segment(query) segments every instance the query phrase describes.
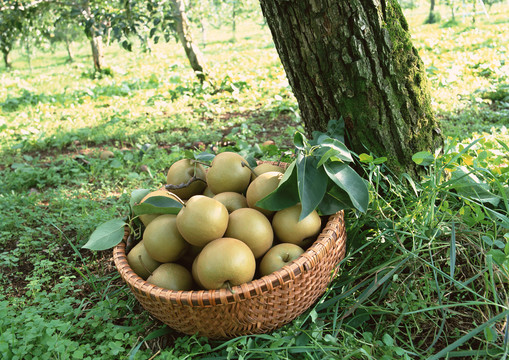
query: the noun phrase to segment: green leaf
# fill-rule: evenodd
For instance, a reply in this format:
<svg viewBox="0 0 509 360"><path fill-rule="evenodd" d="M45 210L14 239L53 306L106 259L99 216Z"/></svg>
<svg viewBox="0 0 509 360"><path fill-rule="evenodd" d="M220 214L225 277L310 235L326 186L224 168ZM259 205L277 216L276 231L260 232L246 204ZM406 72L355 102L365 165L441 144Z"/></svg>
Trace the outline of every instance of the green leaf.
<svg viewBox="0 0 509 360"><path fill-rule="evenodd" d="M130 199L130 206L131 210L133 209L136 204L140 203L143 198L152 191L148 189L137 189L133 191L132 191Z"/></svg>
<svg viewBox="0 0 509 360"><path fill-rule="evenodd" d="M304 150L306 146L307 140L305 136L300 132L296 132L294 135L294 144L296 148L300 150Z"/></svg>
<svg viewBox="0 0 509 360"><path fill-rule="evenodd" d="M355 208L348 193L342 189L338 187L333 187L327 192L326 196L332 197L335 201L335 205L328 205L332 210L334 206L338 208L337 212L338 211L344 209L350 209ZM326 198L325 196L324 199Z"/></svg>
<svg viewBox="0 0 509 360"><path fill-rule="evenodd" d="M319 151L317 151L314 153L318 156L322 155L321 156L319 163L318 161L317 167L320 167L332 157L336 155L337 151L335 149L329 148L320 148ZM323 152L323 156L322 154Z"/></svg>
<svg viewBox="0 0 509 360"><path fill-rule="evenodd" d="M348 149L345 144L336 139L328 137L323 139L319 145L327 151L332 150L335 152L332 156L334 156L345 162L353 162L353 159L351 153Z"/></svg>
<svg viewBox="0 0 509 360"><path fill-rule="evenodd" d="M485 338L488 342L493 343L495 342L497 338L497 334L496 330L493 329L493 326L488 327L484 328L484 332Z"/></svg>
<svg viewBox="0 0 509 360"><path fill-rule="evenodd" d="M296 161L293 161L288 167L277 188L271 193L256 203L256 206L273 211L278 211L294 205L300 201L298 193L297 178Z"/></svg>
<svg viewBox="0 0 509 360"><path fill-rule="evenodd" d="M369 192L365 182L349 165L336 162L331 163L326 163L324 166L326 172L330 179L332 179L336 185L347 193L352 203L356 209L362 212L366 212L369 202Z"/></svg>
<svg viewBox="0 0 509 360"><path fill-rule="evenodd" d="M183 205L178 201L173 199L166 196L153 196L146 199L142 204L138 204L133 207L133 211L135 215L148 214L178 214Z"/></svg>
<svg viewBox="0 0 509 360"><path fill-rule="evenodd" d="M424 166L428 166L432 164L434 161L434 156L428 151L423 151L421 152L416 153L412 156L412 160L418 165Z"/></svg>
<svg viewBox="0 0 509 360"><path fill-rule="evenodd" d="M194 157L196 160L204 162L210 162L214 159L215 155L211 153L207 152L200 152L202 153L195 154Z"/></svg>
<svg viewBox="0 0 509 360"><path fill-rule="evenodd" d="M374 161L374 160L373 156L369 155L365 153L363 153L359 155L359 158L360 162L365 163L370 163Z"/></svg>
<svg viewBox="0 0 509 360"><path fill-rule="evenodd" d="M336 213L341 210L349 208L353 208L353 205L350 200L347 194L342 190L338 190L343 194L338 194L336 195L342 199L340 200L337 199L328 192L324 196L317 209L320 215L331 215ZM336 186L334 189L338 189ZM334 193L335 190L331 191Z"/></svg>
<svg viewBox="0 0 509 360"><path fill-rule="evenodd" d="M503 251L496 249L492 249L486 254L492 256L494 262L499 266L500 266L505 262L507 258L505 253Z"/></svg>
<svg viewBox="0 0 509 360"><path fill-rule="evenodd" d="M491 192L488 184L482 181L474 174L468 171L467 167L459 166L451 173L451 179L446 183L456 190L459 195L469 198L478 200L484 203L489 203L496 206L500 203L501 197Z"/></svg>
<svg viewBox="0 0 509 360"><path fill-rule="evenodd" d="M299 221L303 220L307 216L318 207L318 205L322 200L326 191L328 178L324 168L321 166L317 168L318 158L310 156L299 155L296 161L297 175L298 192L302 208Z"/></svg>
<svg viewBox="0 0 509 360"><path fill-rule="evenodd" d="M104 250L111 248L115 246L123 240L124 234L124 228L126 224L123 219L114 219L106 222L98 226L95 230L91 235L88 241L82 248L99 251Z"/></svg>
<svg viewBox="0 0 509 360"><path fill-rule="evenodd" d="M373 160L374 165L375 164L378 165L383 163L387 161L388 160L387 157L380 157Z"/></svg>

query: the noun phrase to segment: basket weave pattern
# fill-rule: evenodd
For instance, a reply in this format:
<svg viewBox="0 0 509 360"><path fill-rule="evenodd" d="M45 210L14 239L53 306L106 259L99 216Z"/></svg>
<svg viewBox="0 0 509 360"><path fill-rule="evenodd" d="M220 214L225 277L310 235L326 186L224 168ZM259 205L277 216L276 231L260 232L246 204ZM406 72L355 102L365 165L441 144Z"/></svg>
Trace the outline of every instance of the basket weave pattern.
<svg viewBox="0 0 509 360"><path fill-rule="evenodd" d="M309 308L325 291L330 281L338 270L337 264L344 258L346 247L346 235L344 223L344 215L342 211L330 216L325 226L315 242L299 258L274 273L230 289L187 291L174 291L161 288L147 282L133 272L128 263L125 250L126 240L114 247L113 256L115 264L121 276L143 307L155 317L174 329L189 335L197 333L210 338L225 339L243 335L269 332L290 322ZM125 240L130 236L126 228Z"/></svg>

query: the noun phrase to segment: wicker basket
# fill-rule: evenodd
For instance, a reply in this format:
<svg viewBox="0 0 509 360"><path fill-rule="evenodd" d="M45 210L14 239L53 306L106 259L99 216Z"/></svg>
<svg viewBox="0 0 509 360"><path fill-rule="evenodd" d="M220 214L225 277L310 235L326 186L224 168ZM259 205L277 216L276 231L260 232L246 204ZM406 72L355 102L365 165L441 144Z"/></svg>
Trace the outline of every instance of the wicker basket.
<svg viewBox="0 0 509 360"><path fill-rule="evenodd" d="M128 263L125 250L127 239L130 235L127 227L124 241L115 247L113 253L114 262L120 274L142 306L154 316L175 330L191 335L197 333L202 336L217 339L227 339L244 335L270 332L292 321L310 307L325 291L330 281L338 270L338 263L344 258L346 247L346 236L344 222L344 214L342 211L330 216L318 238L299 258L274 273L230 289L187 291L174 291L158 287L147 282L133 272Z"/></svg>

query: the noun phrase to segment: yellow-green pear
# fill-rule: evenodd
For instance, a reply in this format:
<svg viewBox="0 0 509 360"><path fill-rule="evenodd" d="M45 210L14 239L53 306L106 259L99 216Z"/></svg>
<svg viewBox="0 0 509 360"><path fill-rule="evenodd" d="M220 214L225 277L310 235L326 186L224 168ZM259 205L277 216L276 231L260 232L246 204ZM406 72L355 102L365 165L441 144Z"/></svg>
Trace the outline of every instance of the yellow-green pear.
<svg viewBox="0 0 509 360"><path fill-rule="evenodd" d="M193 245L200 247L204 246L211 241L222 237L226 230L228 223L228 211L222 203L212 198L202 195L196 195L191 197L177 215L176 222L177 227L180 233L186 241Z"/></svg>
<svg viewBox="0 0 509 360"><path fill-rule="evenodd" d="M304 251L301 247L295 244L289 243L281 243L274 246L263 256L259 266L259 271L261 276L265 276L270 274L280 269L284 266L288 264L299 257Z"/></svg>
<svg viewBox="0 0 509 360"><path fill-rule="evenodd" d="M229 220L228 227L225 234L225 237L231 237L240 240L249 246L255 257L255 258L259 258L265 254L271 247L273 243L274 235L271 224L265 215L255 209L249 208L241 208L234 211L229 215Z"/></svg>
<svg viewBox="0 0 509 360"><path fill-rule="evenodd" d="M147 282L160 287L171 290L177 291L181 290L184 291L188 291L193 289L193 279L190 271L183 266L175 263L164 263L155 269L151 275L147 278Z"/></svg>
<svg viewBox="0 0 509 360"><path fill-rule="evenodd" d="M249 207L253 208L261 212L267 216L271 216L275 212L270 210L264 209L257 206L256 205L257 202L265 197L275 190L278 186L281 179L284 175L280 172L273 171L269 172L263 173L255 178L250 184L247 190L246 195L247 202Z"/></svg>
<svg viewBox="0 0 509 360"><path fill-rule="evenodd" d="M173 186L169 190L174 193L179 197L184 200L188 199L192 196L202 193L206 186L206 180L205 170L202 165L191 159L181 159L170 166L167 175L167 185ZM189 183L192 178L196 178L201 180L196 180ZM179 187L187 184L189 184L186 187Z"/></svg>
<svg viewBox="0 0 509 360"><path fill-rule="evenodd" d="M155 196L164 196L174 200L178 201L178 198L173 194L172 193L162 189L158 189L158 190L153 191L146 195L140 202L141 204L149 198ZM146 227L153 220L161 214L140 214L139 218L145 226Z"/></svg>
<svg viewBox="0 0 509 360"><path fill-rule="evenodd" d="M207 183L210 189L215 195L224 192L234 192L243 193L246 189L250 181L251 175L251 171L248 166L242 165L248 162L239 154L232 152L224 152L216 155L213 160L206 176Z"/></svg>
<svg viewBox="0 0 509 360"><path fill-rule="evenodd" d="M321 219L316 210L315 210L299 222L301 210L301 205L300 203L290 207L276 212L273 217L272 224L276 238L283 242L292 243L300 246L304 248L312 242L313 242L321 230Z"/></svg>
<svg viewBox="0 0 509 360"><path fill-rule="evenodd" d="M258 176L264 173L269 172L275 171L277 172L284 173L285 171L282 167L271 163L261 163L254 168L252 173L251 176L251 181L252 181Z"/></svg>
<svg viewBox="0 0 509 360"><path fill-rule="evenodd" d="M146 280L150 275L161 263L150 257L146 250L144 246L143 241L141 241L131 249L127 255L127 259L128 263L131 268L137 275Z"/></svg>
<svg viewBox="0 0 509 360"><path fill-rule="evenodd" d="M256 268L256 261L252 252L246 244L237 239L226 237L212 241L206 245L196 259L195 270L195 274L199 281L205 289L215 289L226 288L242 284L251 281L254 276Z"/></svg>
<svg viewBox="0 0 509 360"><path fill-rule="evenodd" d="M203 195L209 197L213 197L216 195L210 190L211 189L207 186L204 190L202 194Z"/></svg>
<svg viewBox="0 0 509 360"><path fill-rule="evenodd" d="M106 150L105 150L100 153L100 159L103 160L107 160L107 159L115 157L115 155L112 151Z"/></svg>
<svg viewBox="0 0 509 360"><path fill-rule="evenodd" d="M143 241L148 254L154 259L162 263L173 262L181 258L189 248L189 244L182 236L178 230L176 223L177 216L172 214L163 214L154 219L145 229L143 233Z"/></svg>
<svg viewBox="0 0 509 360"><path fill-rule="evenodd" d="M212 198L222 203L227 209L229 213L241 208L247 208L248 206L247 200L245 196L236 192L225 192L217 194Z"/></svg>

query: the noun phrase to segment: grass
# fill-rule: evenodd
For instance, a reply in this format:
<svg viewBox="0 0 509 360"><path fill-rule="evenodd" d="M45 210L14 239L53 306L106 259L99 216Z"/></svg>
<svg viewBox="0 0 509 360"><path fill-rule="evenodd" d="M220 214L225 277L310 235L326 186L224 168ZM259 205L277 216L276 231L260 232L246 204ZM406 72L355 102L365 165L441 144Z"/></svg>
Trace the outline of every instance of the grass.
<svg viewBox="0 0 509 360"><path fill-rule="evenodd" d="M440 358L505 359L509 354L508 339L509 225L507 215L509 192L509 151L507 81L507 9L494 5L489 19L479 17L473 27L469 19L455 26L444 27L446 10L441 8L443 23L423 26L425 11L419 9L407 13L414 39L430 75L434 105L448 140L444 154L422 154L426 176L419 182L393 175L383 162L364 156L360 166L369 184L371 200L367 214L347 213L348 250L338 275L319 302L295 321L270 334L240 337L224 342L178 334L147 315L120 280L108 251L96 252L80 249L98 223L127 214L130 192L137 188L156 188L165 181L165 170L194 146L215 147L225 145L233 150L267 159L276 158L288 148L295 130L301 128L297 107L267 29L254 22L245 24L234 44L226 31L211 31L204 52L222 91L216 92L198 85L178 44L157 44L150 53L127 53L114 44L107 48L106 60L114 75L91 79L89 48L85 42L74 44L76 62L66 64L64 48L53 53L40 51L33 58L30 72L21 52L14 52L12 72L0 71L0 206L0 286L0 354L7 359L73 358L77 359L184 358L353 359L436 359ZM103 148L111 150L116 156L104 161L98 157ZM276 146L259 146L266 140L273 140Z"/></svg>

